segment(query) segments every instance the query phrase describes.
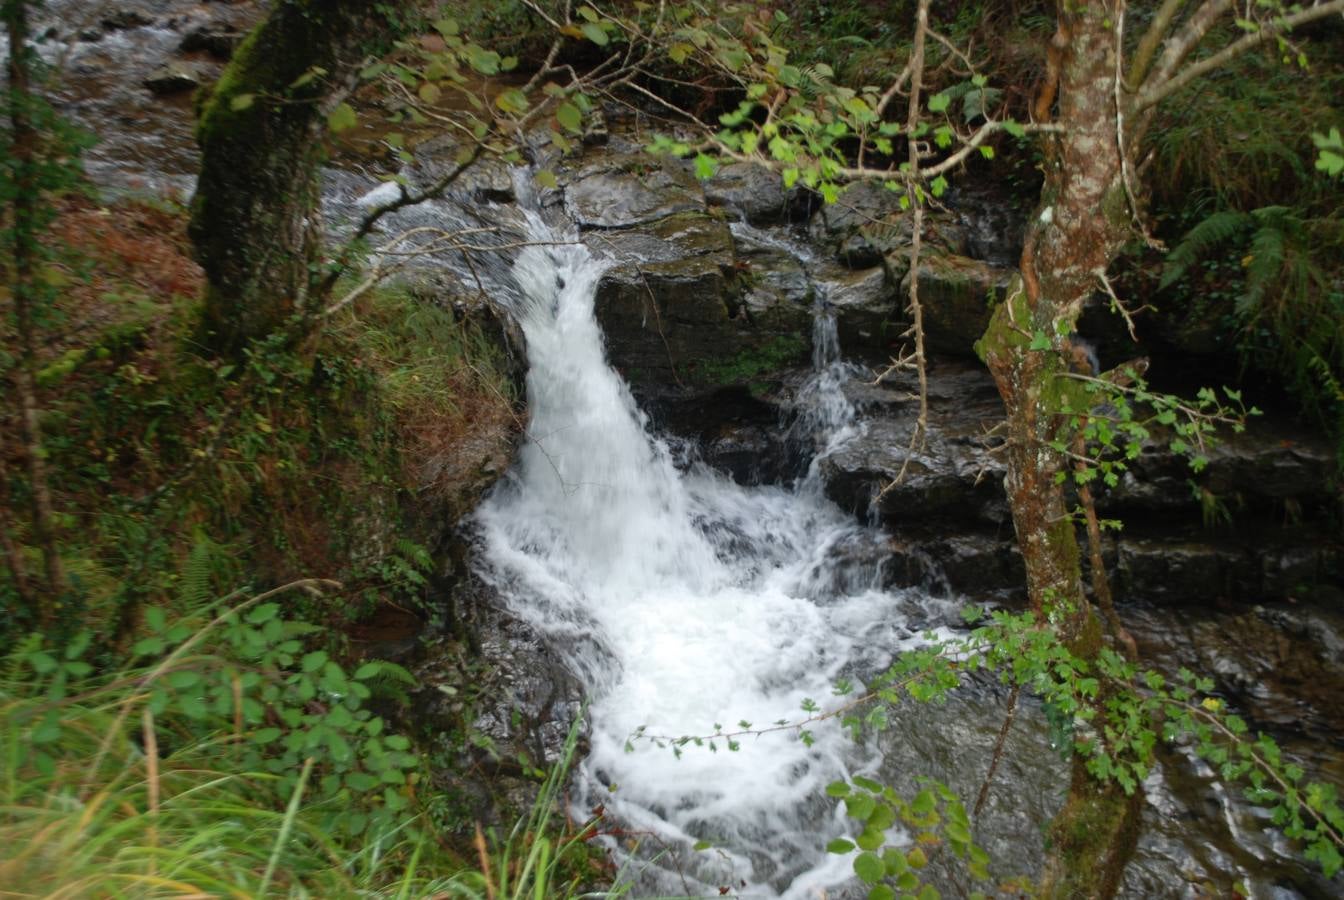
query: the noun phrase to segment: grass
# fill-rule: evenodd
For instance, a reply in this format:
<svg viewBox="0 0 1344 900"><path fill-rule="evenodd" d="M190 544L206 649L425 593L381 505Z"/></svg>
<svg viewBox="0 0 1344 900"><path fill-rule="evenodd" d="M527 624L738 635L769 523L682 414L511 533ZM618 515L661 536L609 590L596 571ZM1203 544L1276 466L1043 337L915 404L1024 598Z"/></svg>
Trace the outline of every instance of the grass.
<svg viewBox="0 0 1344 900"><path fill-rule="evenodd" d="M244 650L278 627L272 591L210 618L207 609L162 624L172 640L131 664L101 674L82 660L90 641L82 637L58 646L31 635L0 658L0 838L7 850L0 862L0 894L10 897L89 898L217 897L528 898L575 896L592 873L587 842L593 826L572 830L555 821L581 725L576 721L534 804L505 837L487 843L478 828L476 846L458 849L439 841L415 790L424 772L400 785L382 777L366 788L341 790L341 779L371 760L368 739L352 760L308 739L323 723L289 718L283 698L244 716L248 696L267 697L265 685L317 679L318 668L295 656L286 662L283 637L274 645L281 653L257 658ZM199 709L175 684L208 695L214 683L232 684L233 703ZM352 709L360 722L373 722L361 704L319 695L294 709L314 707ZM365 815L370 827L355 834L334 825ZM290 762L295 745L307 756L300 765ZM389 806L388 790L404 801Z"/></svg>

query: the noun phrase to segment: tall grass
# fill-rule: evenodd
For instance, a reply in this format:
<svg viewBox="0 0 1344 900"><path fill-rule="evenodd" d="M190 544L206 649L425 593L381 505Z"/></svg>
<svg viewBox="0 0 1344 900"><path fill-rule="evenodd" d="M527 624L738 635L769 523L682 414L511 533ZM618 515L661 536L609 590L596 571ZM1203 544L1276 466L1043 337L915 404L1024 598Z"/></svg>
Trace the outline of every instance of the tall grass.
<svg viewBox="0 0 1344 900"><path fill-rule="evenodd" d="M534 806L506 837L488 844L478 836L479 861L440 842L415 801L393 816L370 816L370 828L354 835L332 826L333 818L382 805L384 783L353 794L332 792L330 778L341 771L337 761L310 750L296 773L255 764L262 731L237 712L256 679L292 679L292 673L263 670L230 653L220 634L236 610L174 632L176 647L150 661L100 674L81 658L90 641L81 638L55 649L35 635L9 650L0 666L0 897L89 898L229 897L532 898L572 896L579 890L572 859L586 852L587 831L570 832L553 820L577 741L576 723ZM182 710L200 708L161 689L173 683L186 686L222 678L234 685L238 709L184 715ZM308 732L292 727L275 745L302 744Z"/></svg>

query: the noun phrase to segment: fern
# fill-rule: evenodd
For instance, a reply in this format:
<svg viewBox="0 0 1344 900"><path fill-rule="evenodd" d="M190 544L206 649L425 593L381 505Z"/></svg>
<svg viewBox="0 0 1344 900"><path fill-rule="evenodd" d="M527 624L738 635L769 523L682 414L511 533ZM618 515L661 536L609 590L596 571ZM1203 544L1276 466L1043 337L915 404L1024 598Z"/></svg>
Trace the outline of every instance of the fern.
<svg viewBox="0 0 1344 900"><path fill-rule="evenodd" d="M183 565L179 578L179 599L187 609L203 608L213 596L211 589L212 563L216 546L203 534L197 532L192 548Z"/></svg>
<svg viewBox="0 0 1344 900"><path fill-rule="evenodd" d="M1193 227L1169 253L1159 285L1159 290L1167 288L1186 274L1190 267L1206 255L1253 224L1253 218L1248 214L1234 210L1223 210L1212 214Z"/></svg>
<svg viewBox="0 0 1344 900"><path fill-rule="evenodd" d="M1230 317L1237 330L1236 342L1244 364L1268 371L1277 371L1306 413L1317 420L1340 441L1341 460L1344 464L1344 327L1344 297L1339 288L1340 259L1344 254L1344 226L1337 217L1307 217L1297 209L1275 204L1250 211L1224 210L1215 212L1193 227L1169 254L1159 286L1169 287L1204 261L1244 253Z"/></svg>

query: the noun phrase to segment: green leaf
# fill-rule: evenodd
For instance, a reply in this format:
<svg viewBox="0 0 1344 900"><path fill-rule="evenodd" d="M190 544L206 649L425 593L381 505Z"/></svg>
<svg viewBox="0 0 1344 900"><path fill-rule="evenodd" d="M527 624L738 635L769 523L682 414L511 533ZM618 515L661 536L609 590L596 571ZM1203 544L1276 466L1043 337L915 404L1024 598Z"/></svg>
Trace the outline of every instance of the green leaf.
<svg viewBox="0 0 1344 900"><path fill-rule="evenodd" d="M845 781L836 781L827 785L824 792L829 796L835 798L842 798L847 796L850 792L850 787Z"/></svg>
<svg viewBox="0 0 1344 900"><path fill-rule="evenodd" d="M318 650L304 655L301 661L301 670L306 673L314 672L323 666L327 661L328 657L325 651Z"/></svg>
<svg viewBox="0 0 1344 900"><path fill-rule="evenodd" d="M533 177L535 182L543 188L554 189L558 188L558 182L554 173L549 170L540 170L535 173Z"/></svg>
<svg viewBox="0 0 1344 900"><path fill-rule="evenodd" d="M694 160L694 167L697 178L704 180L713 176L718 168L718 161L712 157L702 153L696 156Z"/></svg>
<svg viewBox="0 0 1344 900"><path fill-rule="evenodd" d="M947 93L938 93L929 97L928 102L928 107L931 112L944 112L949 106L951 99Z"/></svg>
<svg viewBox="0 0 1344 900"><path fill-rule="evenodd" d="M565 101L557 107L555 116L560 125L572 132L579 133L582 129L582 113L576 105Z"/></svg>
<svg viewBox="0 0 1344 900"><path fill-rule="evenodd" d="M230 101L230 109L235 112L244 111L250 108L254 104L255 95L251 93L242 93L234 96Z"/></svg>
<svg viewBox="0 0 1344 900"><path fill-rule="evenodd" d="M853 860L853 867L857 876L867 884L875 884L885 875L885 867L881 860L874 852L863 852Z"/></svg>
<svg viewBox="0 0 1344 900"><path fill-rule="evenodd" d="M43 651L36 651L28 655L27 659L29 664L36 673L40 675L45 675L55 670L58 665L56 659L49 654Z"/></svg>
<svg viewBox="0 0 1344 900"><path fill-rule="evenodd" d="M834 854L845 854L855 850L855 845L852 841L842 838L837 838L830 841L826 846L826 852Z"/></svg>
<svg viewBox="0 0 1344 900"><path fill-rule="evenodd" d="M333 133L340 133L354 127L358 121L356 111L347 103L342 102L328 114L328 126Z"/></svg>
<svg viewBox="0 0 1344 900"><path fill-rule="evenodd" d="M892 888L886 885L879 884L871 888L868 894L868 900L894 900L895 894Z"/></svg>
<svg viewBox="0 0 1344 900"><path fill-rule="evenodd" d="M441 97L441 90L438 85L431 81L427 81L418 87L417 94L422 101L431 106L437 103Z"/></svg>
<svg viewBox="0 0 1344 900"><path fill-rule="evenodd" d="M594 43L600 46L605 46L609 43L609 38L605 30L597 23L590 22L582 25L581 30L584 35Z"/></svg>

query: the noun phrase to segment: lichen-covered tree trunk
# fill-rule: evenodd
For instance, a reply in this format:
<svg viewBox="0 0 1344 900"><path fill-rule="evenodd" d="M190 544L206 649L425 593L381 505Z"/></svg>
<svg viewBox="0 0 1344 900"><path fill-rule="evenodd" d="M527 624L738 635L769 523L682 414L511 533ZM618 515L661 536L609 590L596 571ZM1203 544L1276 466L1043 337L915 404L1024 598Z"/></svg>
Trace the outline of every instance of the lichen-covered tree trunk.
<svg viewBox="0 0 1344 900"><path fill-rule="evenodd" d="M206 344L224 355L237 355L251 341L270 334L306 312L319 246L317 167L322 158L327 111L346 93L352 74L367 54L384 48L392 29L375 0L278 0L268 16L244 41L201 110L196 136L202 152L202 165L192 209L190 232L208 281L204 320Z"/></svg>
<svg viewBox="0 0 1344 900"><path fill-rule="evenodd" d="M1006 486L1034 610L1052 609L1064 641L1083 659L1093 659L1102 646L1103 630L1084 593L1079 540L1063 482L1071 468L1067 455L1054 447L1071 445L1060 401L1061 375L1067 371L1068 338L1086 299L1101 287L1101 277L1127 238L1129 221L1116 113L1116 0L1067 1L1058 6L1058 29L1050 47L1048 79L1037 105L1037 117L1052 115L1063 130L1046 142L1045 179L1040 203L1028 228L1018 279L977 346L1005 403L1008 434ZM1117 785L1092 779L1077 756L1068 797L1050 830L1043 895L1062 898L1108 897L1114 893L1136 837L1141 798L1125 796Z"/></svg>

